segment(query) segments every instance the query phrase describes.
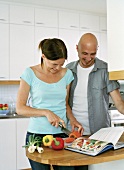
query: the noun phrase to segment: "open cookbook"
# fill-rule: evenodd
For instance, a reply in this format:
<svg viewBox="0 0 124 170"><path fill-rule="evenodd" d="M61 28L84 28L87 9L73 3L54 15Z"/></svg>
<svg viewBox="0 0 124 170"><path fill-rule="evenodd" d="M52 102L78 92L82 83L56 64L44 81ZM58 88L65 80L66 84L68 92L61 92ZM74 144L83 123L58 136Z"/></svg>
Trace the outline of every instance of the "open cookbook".
<svg viewBox="0 0 124 170"><path fill-rule="evenodd" d="M118 149L124 147L124 142L119 142L119 140L124 131L124 128L122 127L109 127L107 128L103 128L98 131L92 135L88 138L83 137L83 136L78 138L65 148L66 149L72 151L78 152L83 154L92 155L90 156L95 156L110 149Z"/></svg>

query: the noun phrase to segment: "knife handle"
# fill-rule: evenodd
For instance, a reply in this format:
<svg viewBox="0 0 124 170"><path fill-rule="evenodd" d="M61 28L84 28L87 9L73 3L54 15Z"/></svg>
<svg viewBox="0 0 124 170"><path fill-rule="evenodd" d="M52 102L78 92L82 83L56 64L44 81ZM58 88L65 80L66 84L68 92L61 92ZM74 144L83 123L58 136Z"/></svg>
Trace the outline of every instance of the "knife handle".
<svg viewBox="0 0 124 170"><path fill-rule="evenodd" d="M60 122L59 125L62 129L63 127L63 126Z"/></svg>

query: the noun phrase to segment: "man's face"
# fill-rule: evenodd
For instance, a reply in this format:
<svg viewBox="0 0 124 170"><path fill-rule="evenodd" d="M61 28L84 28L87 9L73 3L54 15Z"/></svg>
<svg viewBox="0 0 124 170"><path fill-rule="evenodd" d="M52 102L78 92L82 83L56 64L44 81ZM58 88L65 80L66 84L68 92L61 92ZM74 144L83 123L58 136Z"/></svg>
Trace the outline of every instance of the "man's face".
<svg viewBox="0 0 124 170"><path fill-rule="evenodd" d="M89 43L85 44L80 44L77 46L77 50L80 62L80 65L85 68L87 68L93 65L94 64L97 51L97 46L93 44Z"/></svg>

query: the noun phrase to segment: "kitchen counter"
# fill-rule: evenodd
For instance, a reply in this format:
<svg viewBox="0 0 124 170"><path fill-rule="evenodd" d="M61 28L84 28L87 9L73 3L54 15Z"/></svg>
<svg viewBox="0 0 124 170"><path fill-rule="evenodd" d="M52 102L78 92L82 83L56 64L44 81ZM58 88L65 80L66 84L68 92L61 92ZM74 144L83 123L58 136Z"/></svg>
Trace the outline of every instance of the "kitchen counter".
<svg viewBox="0 0 124 170"><path fill-rule="evenodd" d="M0 119L7 119L20 118L27 118L24 116L19 115L15 113L14 114L10 114L4 115L0 114Z"/></svg>
<svg viewBox="0 0 124 170"><path fill-rule="evenodd" d="M55 165L66 166L73 166L90 165L95 164L108 162L110 161L114 161L122 159L124 159L124 148L119 149L114 151L115 150L110 150L103 153L99 155L94 157L83 154L78 153L69 151L64 149L59 151L56 151L51 149L47 147L44 147L44 152L41 154L36 151L33 153L29 153L27 149L26 148L26 153L27 157L31 159L32 160L45 164ZM123 134L120 140L120 141L124 141L124 134Z"/></svg>

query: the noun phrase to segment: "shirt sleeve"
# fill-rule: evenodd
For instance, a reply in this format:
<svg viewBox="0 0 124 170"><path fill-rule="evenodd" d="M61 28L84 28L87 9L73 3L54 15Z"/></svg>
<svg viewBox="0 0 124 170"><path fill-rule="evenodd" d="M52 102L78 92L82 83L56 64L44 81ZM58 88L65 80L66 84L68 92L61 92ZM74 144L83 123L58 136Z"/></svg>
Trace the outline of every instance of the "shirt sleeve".
<svg viewBox="0 0 124 170"><path fill-rule="evenodd" d="M32 77L32 72L31 68L26 68L22 74L20 78L27 82L31 87Z"/></svg>
<svg viewBox="0 0 124 170"><path fill-rule="evenodd" d="M67 86L68 85L74 80L74 77L72 71L69 69L67 69L66 82Z"/></svg>

